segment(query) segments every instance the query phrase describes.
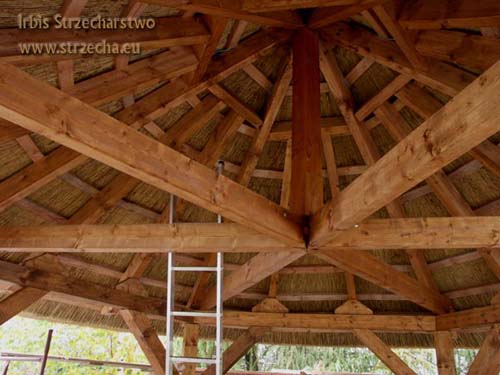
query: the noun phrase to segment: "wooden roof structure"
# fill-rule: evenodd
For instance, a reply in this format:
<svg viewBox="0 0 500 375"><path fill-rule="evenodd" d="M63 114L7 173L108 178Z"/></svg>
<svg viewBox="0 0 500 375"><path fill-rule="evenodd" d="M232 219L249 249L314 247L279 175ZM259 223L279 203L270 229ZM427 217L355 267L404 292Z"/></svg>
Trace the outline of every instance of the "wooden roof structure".
<svg viewBox="0 0 500 375"><path fill-rule="evenodd" d="M224 292L226 337L235 340L223 357L225 372L256 342L328 345L360 345L368 347L396 374L415 374L389 348L397 346L436 347L440 375L454 374L453 347L465 346L481 348L468 374L497 374L500 369L500 31L500 2L493 0L423 0L401 1L377 0L134 0L124 1L66 0L62 2L8 0L0 18L0 120L0 324L19 314L129 330L134 334L156 374L164 374L165 350L156 333L164 331L166 251L175 251L180 262L191 265L212 264L216 250L225 252ZM68 16L156 17L155 30L119 31L17 30L15 14L23 12ZM145 50L140 56L24 55L18 42L93 42L104 39L118 43L140 42ZM177 303L184 309L211 309L215 303L215 289L209 275L191 275L177 279ZM211 335L210 320L178 321L191 352L199 334ZM168 192L178 197L175 224L168 224ZM225 160L223 176L214 170L218 160ZM224 224L215 224L215 213L224 216Z"/></svg>

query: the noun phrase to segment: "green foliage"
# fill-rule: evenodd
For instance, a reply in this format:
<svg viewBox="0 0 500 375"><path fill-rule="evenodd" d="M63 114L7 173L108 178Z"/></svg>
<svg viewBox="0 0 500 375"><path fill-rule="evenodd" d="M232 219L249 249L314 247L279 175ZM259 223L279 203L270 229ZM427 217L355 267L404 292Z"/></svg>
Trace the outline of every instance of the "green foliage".
<svg viewBox="0 0 500 375"><path fill-rule="evenodd" d="M148 363L134 337L128 333L118 332L16 317L0 327L0 352L13 352L33 354L43 354L47 333L50 328L55 329L50 352L51 355L100 360L134 363ZM324 347L260 345L253 347L234 367L235 370L257 370L261 371L282 370L302 370L308 372L342 372L386 374L392 374L369 350L362 348L328 348ZM62 374L67 375L136 375L145 373L139 370L104 367L92 367L71 363L63 363L48 361L46 375ZM437 375L434 350L396 349L397 354L415 371L420 375ZM465 375L477 351L458 349L455 353L458 375ZM25 362L12 362L9 371L9 375L25 375L38 374L40 364ZM215 350L214 342L210 340L200 340L198 347L199 355L205 357L212 357ZM173 346L174 355L182 355L182 338L175 338ZM222 348L226 348L231 344L226 342ZM0 362L0 371L4 366Z"/></svg>

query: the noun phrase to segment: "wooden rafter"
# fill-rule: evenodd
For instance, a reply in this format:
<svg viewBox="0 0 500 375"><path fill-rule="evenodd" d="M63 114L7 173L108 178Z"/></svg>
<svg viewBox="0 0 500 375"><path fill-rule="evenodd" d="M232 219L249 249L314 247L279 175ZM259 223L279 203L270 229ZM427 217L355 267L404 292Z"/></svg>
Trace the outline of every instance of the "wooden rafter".
<svg viewBox="0 0 500 375"><path fill-rule="evenodd" d="M242 164L236 180L241 184L245 186L250 182L250 179L256 167L261 154L282 103L289 85L292 78L291 70L289 66L290 56L289 53L287 57L283 62L272 92L268 101L263 123L258 132L255 136Z"/></svg>
<svg viewBox="0 0 500 375"><path fill-rule="evenodd" d="M352 27L345 23L338 23L320 30L320 34L322 38L327 46L338 44L361 55L372 59L376 62L386 66L402 74L404 74L424 84L434 88L448 95L453 96L462 90L472 82L475 77L471 74L450 65L433 59L429 59L426 69L415 68L401 51L395 42L383 39L368 31L360 28Z"/></svg>
<svg viewBox="0 0 500 375"><path fill-rule="evenodd" d="M371 137L368 128L359 122L366 116L360 114L364 108L366 114L372 109L366 110L367 107L371 108L376 107L370 103L384 101L390 96L402 85L406 84L408 79L400 76L395 79L385 88L373 98L355 114L353 113L354 100L333 54L323 51L320 55L320 61L321 69L330 88L342 113L366 164L370 166L376 163L380 158L377 148ZM409 250L407 253L410 259L418 280L428 287L433 289L437 292L439 292L431 273L426 263L425 257L422 253ZM396 218L405 217L405 211L400 201L396 199L387 205L387 210L390 216Z"/></svg>
<svg viewBox="0 0 500 375"><path fill-rule="evenodd" d="M314 253L318 257L323 260L357 276L367 280L374 284L390 291L394 293L405 297L413 302L422 306L436 313L441 314L450 310L450 301L435 290L421 284L405 274L396 270L391 266L381 261L375 257L367 253L359 252L354 256L348 251L342 250L320 250ZM390 274L390 279L384 276Z"/></svg>
<svg viewBox="0 0 500 375"><path fill-rule="evenodd" d="M288 252L284 251L279 253L264 253L256 255L238 269L232 272L223 279L224 285L222 299L225 301L256 284L260 281L277 272L289 264L305 255L305 251L298 251ZM206 293L200 304L202 309L209 309L215 305L216 301L216 287L212 287Z"/></svg>
<svg viewBox="0 0 500 375"><path fill-rule="evenodd" d="M313 219L312 241L316 246L326 243L332 238L332 230L351 228L374 212L463 154L499 130L495 112L499 105L494 94L500 87L499 77L500 64L497 63L458 95L440 111L424 123L384 156L343 191L319 213ZM472 107L463 107L462 102L472 102L476 104ZM376 186L385 186L384 191L379 190Z"/></svg>

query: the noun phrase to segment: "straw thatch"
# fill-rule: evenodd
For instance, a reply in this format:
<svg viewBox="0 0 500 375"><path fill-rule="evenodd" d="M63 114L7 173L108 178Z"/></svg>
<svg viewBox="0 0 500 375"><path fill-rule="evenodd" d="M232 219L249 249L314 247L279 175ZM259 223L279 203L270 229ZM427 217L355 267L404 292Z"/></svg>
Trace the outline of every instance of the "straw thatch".
<svg viewBox="0 0 500 375"><path fill-rule="evenodd" d="M30 316L114 329L126 329L119 317L103 314L96 310L42 300L26 311ZM89 194L61 179L56 179L32 194L27 199L65 218L69 218L90 198ZM497 279L480 259L472 262L436 269L433 275L441 291L446 292L497 283ZM278 294L344 294L346 289L342 273L323 274L289 274L280 276ZM453 181L457 188L472 208L476 209L500 198L500 179L482 168ZM268 93L243 72L239 71L222 81L221 85L262 117L264 113ZM312 345L359 345L358 341L349 333L296 333L274 332L263 337L264 342ZM375 64L352 85L352 92L358 107L364 104L390 82L397 75L388 68ZM29 13L53 14L59 11L62 1L27 1L11 0L2 2L0 28L15 27L14 15L20 12ZM0 180L4 180L32 162L16 141L0 143ZM142 182L124 200L158 214L167 204L168 194ZM89 160L69 173L97 189L103 189L118 172L98 162ZM435 194L431 193L404 203L409 217L435 216L449 216ZM332 137L338 167L362 166L364 162L351 136ZM108 57L94 57L75 60L75 81L81 81L113 69L113 59ZM50 224L32 212L14 205L0 213L0 225L27 225ZM258 169L282 171L284 166L285 142L268 142L258 163ZM73 257L124 272L132 258L132 254L74 254ZM409 301L363 301L376 313L422 313L423 309ZM116 206L101 219L100 223L124 224L153 222L153 218ZM421 334L386 334L380 336L392 346L425 347L433 345L432 336ZM224 152L222 159L237 165L241 164L251 143L251 137L238 133ZM282 302L293 312L317 312L332 313L343 301ZM276 202L280 199L281 181L276 179L253 178L248 187ZM254 63L270 80L274 80L284 56L283 50L278 48ZM92 1L86 9L86 17L97 13L110 16L118 16L127 1ZM22 68L32 75L52 85L57 84L55 63L46 63ZM113 287L118 280L67 266L65 271L74 277ZM216 218L214 214L190 204L178 221L201 222L213 222ZM460 310L489 304L491 293L453 299L455 309ZM333 50L345 75L361 60L359 56L338 46ZM396 143L381 125L370 131L379 151L384 154ZM167 129L192 108L184 103L155 121L160 128ZM188 142L195 150L201 150L218 124L217 119L209 123ZM373 251L383 261L397 265L410 265L409 261L404 251ZM145 272L145 277L161 280L165 278L166 260L160 256ZM321 110L324 117L341 116L331 94L323 93L321 99ZM468 252L467 250L427 250L424 255L429 263ZM260 300L236 297L226 302L225 308L249 310ZM456 346L478 346L483 338L481 334L464 333L457 336ZM383 290L356 277L356 285L358 294L387 293ZM45 155L59 146L37 134L31 138ZM150 5L144 15L157 17L175 16L177 11ZM401 112L410 126L416 128L422 121L421 117L406 107ZM276 121L291 120L291 98L287 97ZM227 254L224 261L240 265L250 258L252 254ZM445 171L450 174L469 161L470 157L464 156L446 167ZM250 289L248 293L267 294L269 280L264 280ZM293 265L319 265L326 264L310 255L297 261ZM120 101L103 105L102 110L112 115L123 108ZM22 261L26 254L0 253L0 259L17 262ZM191 287L195 281L195 276L187 274L177 279L180 284ZM145 287L151 296L164 297L164 289ZM353 175L340 177L341 189L345 187L357 177ZM183 292L177 294L178 303L185 303L190 294ZM250 35L259 28L250 24L244 36ZM448 98L429 89L429 92L445 102ZM227 330L227 338L235 338L238 332L234 330ZM380 217L388 217L384 209L374 215ZM161 322L154 322L160 332L165 329ZM325 194L328 199L330 195L325 179ZM491 141L500 141L500 135ZM210 329L202 333L210 335ZM221 49L226 41L222 38Z"/></svg>

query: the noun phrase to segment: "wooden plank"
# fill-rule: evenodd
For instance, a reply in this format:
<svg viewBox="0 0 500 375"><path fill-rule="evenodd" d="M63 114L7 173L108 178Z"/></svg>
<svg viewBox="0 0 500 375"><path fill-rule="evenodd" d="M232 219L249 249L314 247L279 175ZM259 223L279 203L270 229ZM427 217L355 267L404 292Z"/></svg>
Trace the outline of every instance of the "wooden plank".
<svg viewBox="0 0 500 375"><path fill-rule="evenodd" d="M498 131L498 124L495 119L500 106L500 100L494 93L500 89L500 63L497 63L472 84L385 155L344 190L312 219L312 242L316 246L326 243L331 239L332 230L350 228L374 212L437 171L445 165L454 160ZM465 102L472 105L464 107ZM384 186L383 190L378 188Z"/></svg>
<svg viewBox="0 0 500 375"><path fill-rule="evenodd" d="M357 276L365 279L376 285L388 290L394 293L405 297L409 300L434 312L440 314L449 311L451 307L450 302L447 298L441 295L435 290L423 285L405 274L396 270L391 266L379 260L375 257L367 253L359 252L354 256L349 251L332 249L330 250L320 250L314 253L318 257L323 260ZM384 276L390 274L390 279Z"/></svg>
<svg viewBox="0 0 500 375"><path fill-rule="evenodd" d="M264 313L232 311L225 310L223 322L225 327L267 327L279 331L280 328L295 329L304 329L310 332L316 330L324 332L328 332L343 331L355 329L367 329L375 331L400 332L435 332L435 317L422 315L419 316L413 315L342 315L334 314ZM201 324L214 325L213 319L203 318L195 318L196 322Z"/></svg>
<svg viewBox="0 0 500 375"><path fill-rule="evenodd" d="M289 11L277 11L257 13L253 13L245 10L239 2L226 1L222 4L217 0L191 0L187 1L167 0L140 0L145 3L177 8L185 11L194 12L215 16L224 17L231 19L247 21L251 23L277 27L294 28L301 26L302 22L299 16Z"/></svg>
<svg viewBox="0 0 500 375"><path fill-rule="evenodd" d="M289 54L282 64L279 74L267 104L266 112L263 123L258 132L255 136L242 164L241 169L237 177L237 181L244 186L248 185L248 184L259 159L272 127L279 112L279 111L292 77L292 73L289 65L290 57Z"/></svg>
<svg viewBox="0 0 500 375"><path fill-rule="evenodd" d="M382 0L362 0L350 5L341 4L341 6L335 6L324 8L319 8L314 11L309 20L308 26L314 28L320 28L345 19L371 8L383 2Z"/></svg>
<svg viewBox="0 0 500 375"><path fill-rule="evenodd" d="M165 364L166 353L163 344L160 340L156 331L152 325L150 320L145 314L134 311L126 310L120 310L120 315L123 319L138 342L141 348L151 365L155 375L163 375L166 373Z"/></svg>
<svg viewBox="0 0 500 375"><path fill-rule="evenodd" d="M290 243L303 240L300 227L283 216L281 208L268 200L223 176L218 176L215 171L192 161L183 155L128 127L124 124L50 86L39 81L11 66L2 64L0 68L1 83L0 115L33 131L39 132L50 139L81 152L88 156L105 163L123 172L159 188L170 192L193 203L221 214L231 220L238 221L262 230L269 224L268 233L272 233ZM55 112L47 113L45 109L48 104ZM222 187L227 194L222 195L216 192ZM245 212L250 209L254 212L245 218ZM255 202L250 206L246 205L249 200ZM65 132L61 132L61 126L65 128ZM24 103L31 103L28 107ZM122 153L125 148L128 152Z"/></svg>
<svg viewBox="0 0 500 375"><path fill-rule="evenodd" d="M101 225L24 226L20 227L0 227L0 248L10 251L22 251L28 249L52 252L80 252L84 251L101 252L165 252L169 249L178 252L213 252L217 251L252 252L282 252L286 254L293 250L299 250L304 248L303 244L299 243L294 247L273 238L237 224L225 224L205 223L201 224L188 223L176 224Z"/></svg>
<svg viewBox="0 0 500 375"><path fill-rule="evenodd" d="M436 2L432 0L418 0L404 5L400 11L399 22L405 27L411 29L430 29L453 28L472 28L479 27L500 26L500 4L494 0L488 0L477 2L470 0L451 1L451 0Z"/></svg>
<svg viewBox="0 0 500 375"><path fill-rule="evenodd" d="M381 38L364 29L354 27L344 23L339 23L320 30L320 35L327 46L338 44L364 57L368 57L372 59L376 62L386 66L398 72L409 76L417 81L434 88L448 95L453 96L462 90L472 82L475 77L471 74L445 63L433 59L429 59L428 66L426 70L416 68L410 63L394 42Z"/></svg>
<svg viewBox="0 0 500 375"><path fill-rule="evenodd" d="M467 375L497 375L500 371L500 324L496 324L489 332L482 344L467 373Z"/></svg>
<svg viewBox="0 0 500 375"><path fill-rule="evenodd" d="M395 353L374 333L368 330L355 329L354 332L355 336L365 345L396 375L418 375L413 371L399 358L399 356Z"/></svg>
<svg viewBox="0 0 500 375"><path fill-rule="evenodd" d="M0 326L35 303L48 293L47 291L31 287L24 287L4 299L0 303Z"/></svg>
<svg viewBox="0 0 500 375"><path fill-rule="evenodd" d="M292 164L290 202L290 212L299 215L311 215L323 206L323 182L322 175L320 111L320 78L319 55L319 42L317 34L310 29L302 28L294 35L293 44L293 87L292 110Z"/></svg>
<svg viewBox="0 0 500 375"><path fill-rule="evenodd" d="M289 264L305 255L305 251L285 251L277 253L263 253L256 255L238 269L225 276L223 280L224 286L222 298L225 301L235 296L283 268ZM202 310L207 310L216 305L216 287L214 286L207 291L200 305Z"/></svg>
<svg viewBox="0 0 500 375"><path fill-rule="evenodd" d="M234 341L223 353L222 373L225 374L236 364L241 357L245 355L250 348L266 333L270 330L268 328L252 327L247 330ZM202 375L215 375L215 365L210 365L202 373Z"/></svg>
<svg viewBox="0 0 500 375"><path fill-rule="evenodd" d="M453 338L452 334L448 331L438 331L434 333L434 339L436 351L438 374L441 375L456 375L456 372L454 356L454 345Z"/></svg>

